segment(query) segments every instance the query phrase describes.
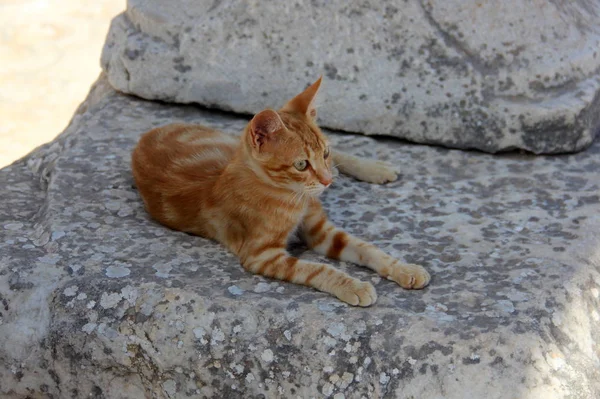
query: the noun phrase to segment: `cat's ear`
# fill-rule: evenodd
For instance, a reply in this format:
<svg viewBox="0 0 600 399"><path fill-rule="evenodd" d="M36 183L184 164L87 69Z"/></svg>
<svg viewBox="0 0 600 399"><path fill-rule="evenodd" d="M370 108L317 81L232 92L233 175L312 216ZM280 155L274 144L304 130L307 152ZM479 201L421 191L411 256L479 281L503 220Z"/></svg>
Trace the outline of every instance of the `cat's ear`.
<svg viewBox="0 0 600 399"><path fill-rule="evenodd" d="M273 138L276 133L284 128L284 124L276 111L269 109L262 111L254 116L250 123L250 130L249 128L253 146L258 149L265 143Z"/></svg>
<svg viewBox="0 0 600 399"><path fill-rule="evenodd" d="M287 103L282 109L284 111L295 112L299 113L304 114L309 117L314 119L317 114L316 109L314 104L316 96L322 81L322 75L319 79Z"/></svg>

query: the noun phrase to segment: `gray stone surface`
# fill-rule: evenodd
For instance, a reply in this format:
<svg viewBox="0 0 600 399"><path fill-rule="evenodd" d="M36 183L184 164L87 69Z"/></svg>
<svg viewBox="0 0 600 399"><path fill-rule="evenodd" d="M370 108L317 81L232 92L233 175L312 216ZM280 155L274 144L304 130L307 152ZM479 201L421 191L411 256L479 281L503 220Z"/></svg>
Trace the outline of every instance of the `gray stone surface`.
<svg viewBox="0 0 600 399"><path fill-rule="evenodd" d="M214 2L190 0L128 0L127 11L113 21L103 52L102 65L113 87L145 98L184 103L194 102L222 109L254 114L268 106L282 104L323 73L325 94L320 97L320 121L323 126L353 132L390 135L417 142L494 152L517 148L539 153L575 152L590 145L600 126L600 2L591 0L558 0L533 2L526 0L488 1L464 0L348 1L272 2L229 0Z"/></svg>
<svg viewBox="0 0 600 399"><path fill-rule="evenodd" d="M130 153L141 133L153 127L176 121L200 122L237 134L247 122L241 118L189 106L162 105L115 93L102 78L63 135L0 172L0 397L107 398L265 397L428 398L594 398L599 396L600 290L600 142L574 156L491 155L408 144L353 135L329 134L336 146L358 155L396 160L403 173L399 181L380 187L341 177L324 195L325 205L335 223L407 261L424 264L433 274L431 285L422 291L406 291L368 271L346 264L339 267L375 284L380 299L372 308L352 308L321 292L248 274L218 243L167 229L150 220L134 187L130 169ZM308 259L324 259L297 247L293 251Z"/></svg>

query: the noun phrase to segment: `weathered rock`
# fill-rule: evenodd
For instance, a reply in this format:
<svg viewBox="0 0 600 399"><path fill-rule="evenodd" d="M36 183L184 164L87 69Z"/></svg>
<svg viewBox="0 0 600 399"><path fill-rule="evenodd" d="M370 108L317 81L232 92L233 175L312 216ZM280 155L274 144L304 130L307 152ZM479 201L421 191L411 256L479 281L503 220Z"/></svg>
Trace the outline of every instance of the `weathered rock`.
<svg viewBox="0 0 600 399"><path fill-rule="evenodd" d="M103 51L102 64L114 88L146 98L186 103L194 102L221 109L250 113L282 104L320 74L325 74L324 94L320 99L320 119L322 126L354 132L390 135L418 142L494 152L518 148L540 153L576 152L590 145L600 126L600 26L600 2L586 0L533 2L522 0L488 2L456 0L364 1L359 4L345 1L275 2L229 0L217 2L179 0L167 2L156 0L128 0L128 10L114 20Z"/></svg>
<svg viewBox="0 0 600 399"><path fill-rule="evenodd" d="M116 93L101 79L63 135L0 172L0 397L182 398L187 397L320 397L343 393L346 398L379 397L591 398L600 396L599 348L600 234L600 143L577 155L548 157L516 155L497 156L370 139L365 136L330 134L333 143L355 154L396 160L404 173L399 181L379 187L341 177L324 196L325 205L335 223L408 261L425 264L434 277L428 289L410 292L353 265L339 265L350 273L375 284L380 299L372 308L352 308L321 292L246 274L235 258L214 242L167 229L150 220L134 187L130 169L130 153L142 131L174 121L200 122L237 134L246 122L235 116L188 106L173 106L149 102ZM324 260L321 256L294 248L303 258Z"/></svg>

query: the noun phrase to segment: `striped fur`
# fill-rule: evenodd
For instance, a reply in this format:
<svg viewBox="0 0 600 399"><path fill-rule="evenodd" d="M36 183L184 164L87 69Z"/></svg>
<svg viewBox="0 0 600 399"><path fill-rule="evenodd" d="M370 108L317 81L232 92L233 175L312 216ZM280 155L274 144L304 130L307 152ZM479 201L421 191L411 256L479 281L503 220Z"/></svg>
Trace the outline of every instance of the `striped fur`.
<svg viewBox="0 0 600 399"><path fill-rule="evenodd" d="M358 175L365 180L380 182L394 180L397 176L387 165L339 153L328 154L328 141L314 122L316 113L313 103L321 79L289 102L280 111L266 110L254 116L239 139L199 125L174 124L151 130L142 136L132 155L132 167L134 178L147 210L157 221L171 228L219 241L239 257L244 268L251 272L293 283L306 285L331 294L352 305L369 306L377 300L374 287L326 264L309 262L290 256L285 249L289 238L298 229L311 249L331 258L351 262L368 267L405 288L418 289L428 285L429 275L421 266L404 264L371 245L334 227L327 218L318 197L332 182L333 162L339 162L342 172Z"/></svg>

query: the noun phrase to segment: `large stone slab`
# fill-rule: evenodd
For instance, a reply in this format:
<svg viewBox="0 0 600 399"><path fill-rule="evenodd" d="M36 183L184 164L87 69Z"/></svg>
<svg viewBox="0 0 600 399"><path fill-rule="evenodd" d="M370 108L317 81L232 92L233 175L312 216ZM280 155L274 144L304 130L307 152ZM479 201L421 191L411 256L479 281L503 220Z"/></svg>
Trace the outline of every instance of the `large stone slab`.
<svg viewBox="0 0 600 399"><path fill-rule="evenodd" d="M600 142L576 156L489 155L331 133L335 145L357 155L395 160L402 170L401 180L381 187L341 177L324 196L325 205L335 223L407 261L424 264L433 274L431 285L423 291L407 291L362 269L342 263L341 269L375 284L380 299L372 308L352 308L321 292L252 275L243 271L237 260L216 243L167 229L150 220L133 185L129 155L139 136L148 129L174 121L199 122L237 134L246 122L243 118L198 108L154 103L115 93L102 78L63 135L0 172L0 394L4 398L42 397L105 398L265 397L428 398L592 398L600 396L599 348L600 232ZM293 251L308 259L323 259L297 247Z"/></svg>
<svg viewBox="0 0 600 399"><path fill-rule="evenodd" d="M188 0L128 0L126 12L114 19L103 51L102 64L114 88L146 98L185 103L195 103L248 114L281 104L324 73L324 94L320 99L320 121L323 126L353 132L390 135L418 142L495 152L517 148L539 153L575 152L589 146L600 127L600 24L600 2L587 0L534 2L522 0L495 1L455 0L362 1L350 3L346 1L272 2L230 0L215 2Z"/></svg>

